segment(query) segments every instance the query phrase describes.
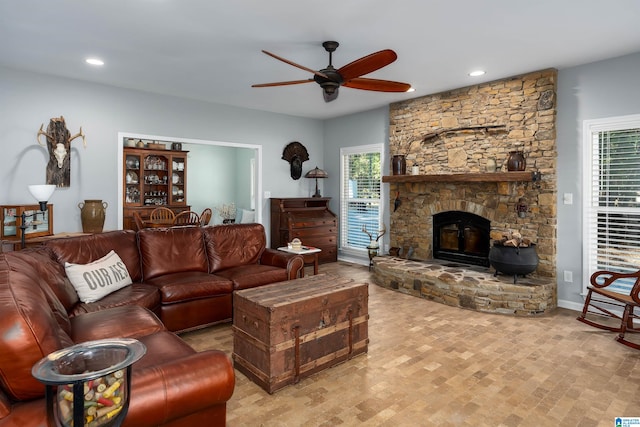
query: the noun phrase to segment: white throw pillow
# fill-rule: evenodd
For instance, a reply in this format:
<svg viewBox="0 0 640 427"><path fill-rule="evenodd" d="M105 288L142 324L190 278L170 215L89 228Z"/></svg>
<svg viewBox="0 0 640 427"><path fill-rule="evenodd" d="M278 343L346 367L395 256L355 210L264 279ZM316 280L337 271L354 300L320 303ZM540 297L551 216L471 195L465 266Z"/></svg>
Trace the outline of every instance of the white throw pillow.
<svg viewBox="0 0 640 427"><path fill-rule="evenodd" d="M133 283L125 264L113 250L104 257L88 264L75 264L66 262L65 265L66 274L78 294L80 300L85 303L89 303L94 302L113 292Z"/></svg>
<svg viewBox="0 0 640 427"><path fill-rule="evenodd" d="M247 210L243 209L242 208L241 213L242 214L240 223L254 223L255 221L255 212L251 210Z"/></svg>

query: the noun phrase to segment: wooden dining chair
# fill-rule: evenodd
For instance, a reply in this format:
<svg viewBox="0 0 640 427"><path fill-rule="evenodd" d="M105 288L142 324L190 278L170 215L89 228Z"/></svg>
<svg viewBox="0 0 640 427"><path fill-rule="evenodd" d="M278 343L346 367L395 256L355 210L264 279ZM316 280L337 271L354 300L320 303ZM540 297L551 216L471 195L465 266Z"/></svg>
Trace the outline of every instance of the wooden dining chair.
<svg viewBox="0 0 640 427"><path fill-rule="evenodd" d="M176 215L173 222L173 225L200 225L201 221L199 214L193 211L184 211Z"/></svg>
<svg viewBox="0 0 640 427"><path fill-rule="evenodd" d="M145 226L144 220L141 217L138 212L134 211L133 214L134 219L136 226L138 230L141 230L146 227Z"/></svg>
<svg viewBox="0 0 640 427"><path fill-rule="evenodd" d="M200 226L204 226L208 225L211 219L212 215L212 209L210 208L205 208L201 214L200 215Z"/></svg>
<svg viewBox="0 0 640 427"><path fill-rule="evenodd" d="M640 322L640 315L633 310L640 307L640 270L633 273L624 273L602 270L591 274L590 284L581 315L576 319L593 327L619 333L616 340L625 345L640 350L640 343L632 342L626 339L626 334L640 332L640 325L635 325L634 321ZM629 294L621 293L614 290L615 284L622 283L626 285L633 284Z"/></svg>
<svg viewBox="0 0 640 427"><path fill-rule="evenodd" d="M150 222L164 222L171 223L175 218L175 213L171 209L164 207L158 207L153 210L150 215Z"/></svg>

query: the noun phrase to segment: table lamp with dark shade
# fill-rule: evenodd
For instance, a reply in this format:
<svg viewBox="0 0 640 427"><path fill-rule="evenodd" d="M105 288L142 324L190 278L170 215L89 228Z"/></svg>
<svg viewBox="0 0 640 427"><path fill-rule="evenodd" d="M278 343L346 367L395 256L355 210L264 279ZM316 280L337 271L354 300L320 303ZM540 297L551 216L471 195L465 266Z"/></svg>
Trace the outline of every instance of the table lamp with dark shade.
<svg viewBox="0 0 640 427"><path fill-rule="evenodd" d="M322 197L319 190L318 185L318 179L321 178L328 178L328 174L325 170L320 169L316 166L315 168L309 171L305 174L305 178L315 178L315 194L311 197Z"/></svg>

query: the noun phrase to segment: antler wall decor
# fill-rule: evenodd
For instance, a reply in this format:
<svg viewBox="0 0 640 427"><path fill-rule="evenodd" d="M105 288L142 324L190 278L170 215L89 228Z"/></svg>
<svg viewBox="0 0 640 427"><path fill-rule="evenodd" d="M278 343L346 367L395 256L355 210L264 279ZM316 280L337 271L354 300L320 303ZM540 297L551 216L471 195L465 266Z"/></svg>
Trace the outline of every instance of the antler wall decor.
<svg viewBox="0 0 640 427"><path fill-rule="evenodd" d="M62 115L58 118L51 118L46 131L43 131L43 123L37 134L38 145L45 146L39 139L41 135L45 135L47 142L46 146L49 153L49 160L46 170L46 182L60 187L70 187L70 145L73 140L82 136L84 146L86 149L86 140L81 126L78 133L72 136L66 127L65 119Z"/></svg>

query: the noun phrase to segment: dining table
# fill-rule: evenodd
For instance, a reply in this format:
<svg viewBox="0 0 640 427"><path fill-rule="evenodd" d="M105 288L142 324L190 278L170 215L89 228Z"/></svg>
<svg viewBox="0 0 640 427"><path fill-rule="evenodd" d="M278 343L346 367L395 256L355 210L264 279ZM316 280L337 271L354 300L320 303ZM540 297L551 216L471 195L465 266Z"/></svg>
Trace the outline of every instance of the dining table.
<svg viewBox="0 0 640 427"><path fill-rule="evenodd" d="M144 227L147 228L166 228L171 227L174 225L172 219L156 219L152 220L144 220Z"/></svg>

